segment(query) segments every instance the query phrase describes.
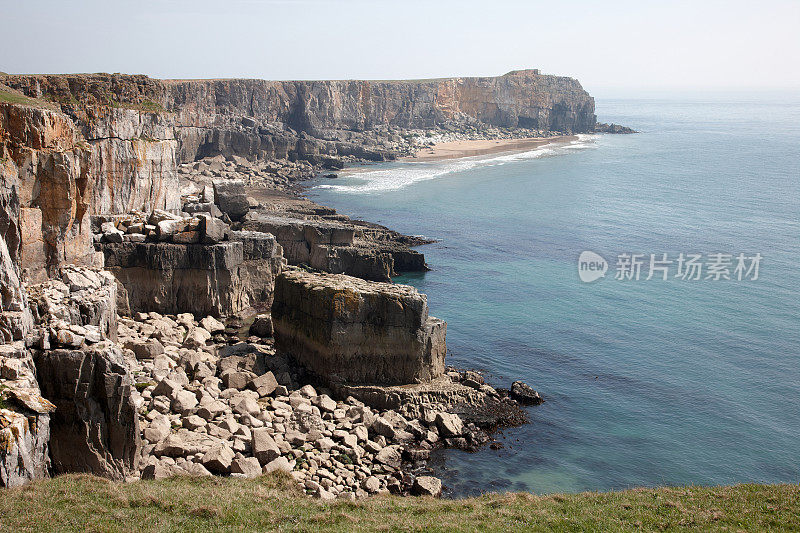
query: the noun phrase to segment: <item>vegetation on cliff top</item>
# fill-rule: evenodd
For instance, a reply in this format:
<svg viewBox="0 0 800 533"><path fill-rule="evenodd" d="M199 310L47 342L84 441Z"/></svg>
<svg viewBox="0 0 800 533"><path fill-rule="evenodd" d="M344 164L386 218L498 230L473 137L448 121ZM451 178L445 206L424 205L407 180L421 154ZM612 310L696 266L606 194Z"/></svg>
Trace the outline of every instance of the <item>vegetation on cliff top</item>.
<svg viewBox="0 0 800 533"><path fill-rule="evenodd" d="M24 105L44 108L56 111L60 111L60 108L50 103L40 99L32 98L23 95L16 91L10 90L0 85L0 103L7 103L19 105Z"/></svg>
<svg viewBox="0 0 800 533"><path fill-rule="evenodd" d="M461 500L440 500L425 498L377 497L361 501L326 503L303 496L287 477L267 476L252 480L217 478L180 478L124 484L114 483L84 475L71 475L34 483L20 489L0 489L0 531L253 531L268 530L313 531L317 530L356 531L544 530L568 531L679 530L687 529L716 530L800 530L800 485L742 485L710 488L704 487L637 489L618 492L539 496L524 493L486 496Z"/></svg>

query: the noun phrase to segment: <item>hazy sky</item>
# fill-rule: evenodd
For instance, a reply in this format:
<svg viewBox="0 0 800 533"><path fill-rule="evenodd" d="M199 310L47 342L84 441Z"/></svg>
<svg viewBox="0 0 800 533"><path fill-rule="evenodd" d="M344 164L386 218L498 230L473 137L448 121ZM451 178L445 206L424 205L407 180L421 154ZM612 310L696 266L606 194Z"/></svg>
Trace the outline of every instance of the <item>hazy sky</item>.
<svg viewBox="0 0 800 533"><path fill-rule="evenodd" d="M0 71L15 73L108 72L142 73L163 78L249 77L270 79L413 78L502 74L516 68L541 68L543 72L577 77L590 92L638 89L709 89L800 88L800 1L607 1L541 2L537 1L295 0L168 0L162 1L0 0Z"/></svg>

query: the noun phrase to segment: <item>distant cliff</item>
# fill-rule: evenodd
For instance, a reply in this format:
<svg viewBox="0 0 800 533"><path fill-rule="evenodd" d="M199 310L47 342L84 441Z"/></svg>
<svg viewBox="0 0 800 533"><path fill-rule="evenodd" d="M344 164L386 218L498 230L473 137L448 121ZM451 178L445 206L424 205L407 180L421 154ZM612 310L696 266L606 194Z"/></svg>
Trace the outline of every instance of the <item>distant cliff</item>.
<svg viewBox="0 0 800 533"><path fill-rule="evenodd" d="M45 98L61 105L64 111L85 124L92 123L85 110L94 106L126 107L148 112L167 112L180 145L179 158L184 161L219 153L240 155L259 159L284 158L290 155L303 159L305 155L353 156L376 160L385 159L392 147L376 141L370 133L377 129L430 129L444 126L472 125L531 129L545 132L582 133L595 131L594 99L573 78L544 75L532 70L521 70L498 77L449 78L407 81L275 81L236 79L214 80L158 80L139 75L105 74L75 75L13 75L0 78L0 82L33 98ZM314 138L339 144L318 146ZM311 146L299 140L311 137Z"/></svg>

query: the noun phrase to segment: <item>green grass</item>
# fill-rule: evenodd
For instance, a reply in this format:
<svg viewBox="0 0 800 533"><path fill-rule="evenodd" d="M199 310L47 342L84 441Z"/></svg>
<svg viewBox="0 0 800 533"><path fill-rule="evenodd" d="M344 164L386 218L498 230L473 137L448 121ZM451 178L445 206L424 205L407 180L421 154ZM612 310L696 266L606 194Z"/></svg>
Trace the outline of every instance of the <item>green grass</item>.
<svg viewBox="0 0 800 533"><path fill-rule="evenodd" d="M616 492L539 496L524 493L486 496L462 500L439 500L424 498L377 497L359 501L325 503L302 496L286 476L266 476L252 481L220 478L192 479L188 478L118 484L83 475L71 475L34 483L20 489L0 489L0 531L262 531L266 530L309 531L329 530L338 531L511 531L534 530L576 531L678 530L800 530L800 485L759 485L753 484L711 488L704 487L639 489Z"/></svg>
<svg viewBox="0 0 800 533"><path fill-rule="evenodd" d="M49 109L54 110L58 110L58 108L51 103L38 99L28 97L21 94L0 88L0 102L20 105L24 105Z"/></svg>

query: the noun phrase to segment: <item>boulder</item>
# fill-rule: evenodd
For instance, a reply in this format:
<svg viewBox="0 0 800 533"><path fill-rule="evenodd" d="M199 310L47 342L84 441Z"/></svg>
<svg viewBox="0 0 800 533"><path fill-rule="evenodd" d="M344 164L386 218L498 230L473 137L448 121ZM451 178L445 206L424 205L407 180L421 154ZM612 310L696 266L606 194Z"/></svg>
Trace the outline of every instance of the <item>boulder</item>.
<svg viewBox="0 0 800 533"><path fill-rule="evenodd" d="M276 350L290 356L323 381L356 384L375 384L398 385L431 381L444 372L446 323L429 316L426 298L410 286L370 282L344 275L318 274L294 270L283 272L277 279L272 311Z"/></svg>
<svg viewBox="0 0 800 533"><path fill-rule="evenodd" d="M184 347L192 349L201 348L206 346L207 341L211 339L211 335L208 331L201 327L192 327L187 334L183 342Z"/></svg>
<svg viewBox="0 0 800 533"><path fill-rule="evenodd" d="M194 408L199 404L195 393L187 390L180 390L175 393L171 403L171 410L174 412L185 415L190 414Z"/></svg>
<svg viewBox="0 0 800 533"><path fill-rule="evenodd" d="M142 360L155 358L156 356L164 353L164 347L159 340L152 338L144 340L132 340L125 343L125 348L133 351L137 359Z"/></svg>
<svg viewBox="0 0 800 533"><path fill-rule="evenodd" d="M201 460L202 465L211 472L221 474L229 473L231 469L231 465L235 455L232 449L226 443L221 443L214 446L207 452L203 456Z"/></svg>
<svg viewBox="0 0 800 533"><path fill-rule="evenodd" d="M399 446L395 445L385 447L376 454L375 460L380 463L393 468L399 468L402 462L402 455Z"/></svg>
<svg viewBox="0 0 800 533"><path fill-rule="evenodd" d="M272 337L273 333L273 327L271 317L268 315L263 315L257 317L249 328L250 335L266 338Z"/></svg>
<svg viewBox="0 0 800 533"><path fill-rule="evenodd" d="M221 211L235 221L242 219L249 211L250 207L246 194L243 182L238 180L217 180L213 182L215 201Z"/></svg>
<svg viewBox="0 0 800 533"><path fill-rule="evenodd" d="M412 487L412 494L419 496L426 496L439 497L442 492L442 483L439 478L432 476L417 476Z"/></svg>
<svg viewBox="0 0 800 533"><path fill-rule="evenodd" d="M278 458L281 454L280 449L266 428L257 428L252 431L251 447L253 454L258 460L260 464L265 465Z"/></svg>
<svg viewBox="0 0 800 533"><path fill-rule="evenodd" d="M291 462L285 457L282 456L275 459L264 465L263 469L263 473L266 474L276 471L282 471L280 472L290 473L294 468Z"/></svg>
<svg viewBox="0 0 800 533"><path fill-rule="evenodd" d="M444 412L441 412L436 415L436 424L442 436L448 438L461 436L464 431L463 423L461 419L458 415Z"/></svg>
<svg viewBox="0 0 800 533"><path fill-rule="evenodd" d="M252 478L260 476L262 472L262 468L257 458L253 457L243 457L232 460L230 470L231 474L241 474L243 477Z"/></svg>
<svg viewBox="0 0 800 533"><path fill-rule="evenodd" d="M225 222L218 218L208 217L205 216L200 218L199 230L202 236L202 242L205 244L215 244L223 241L230 230L230 227Z"/></svg>
<svg viewBox="0 0 800 533"><path fill-rule="evenodd" d="M264 397L273 393L278 386L278 383L273 373L270 371L251 380L250 387L258 393L260 397Z"/></svg>
<svg viewBox="0 0 800 533"><path fill-rule="evenodd" d="M214 334L221 332L225 330L225 326L223 323L211 316L207 316L200 321L200 324L204 330L208 332L213 335Z"/></svg>
<svg viewBox="0 0 800 533"><path fill-rule="evenodd" d="M538 392L522 381L516 381L512 383L510 394L511 398L524 405L539 405L544 401Z"/></svg>

